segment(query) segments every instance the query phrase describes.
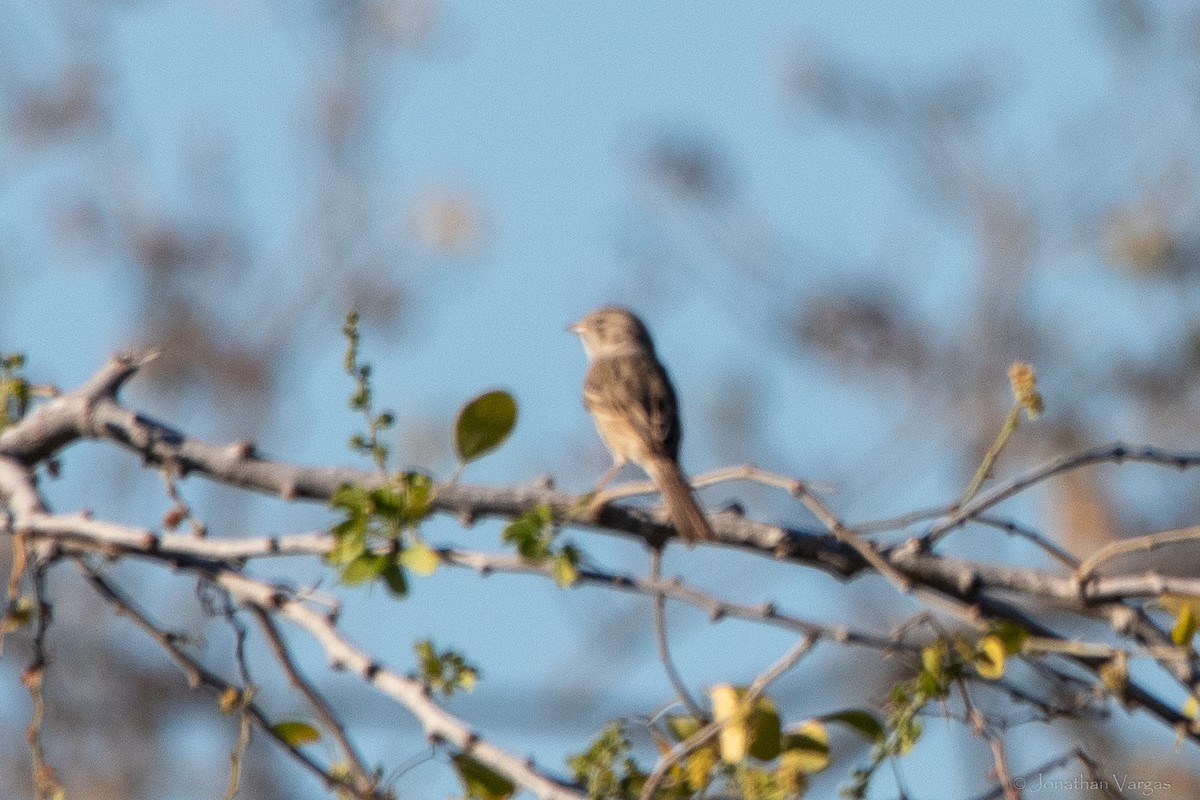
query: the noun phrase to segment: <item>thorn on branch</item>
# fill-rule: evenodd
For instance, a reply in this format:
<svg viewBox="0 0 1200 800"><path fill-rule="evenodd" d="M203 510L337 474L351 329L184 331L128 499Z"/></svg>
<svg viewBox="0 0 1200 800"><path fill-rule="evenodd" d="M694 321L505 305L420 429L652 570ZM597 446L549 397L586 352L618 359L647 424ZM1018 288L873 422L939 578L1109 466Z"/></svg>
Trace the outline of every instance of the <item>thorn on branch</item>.
<svg viewBox="0 0 1200 800"><path fill-rule="evenodd" d="M254 443L248 440L240 440L230 444L227 449L230 458L235 460L242 461L246 460L254 456L255 452L255 447Z"/></svg>

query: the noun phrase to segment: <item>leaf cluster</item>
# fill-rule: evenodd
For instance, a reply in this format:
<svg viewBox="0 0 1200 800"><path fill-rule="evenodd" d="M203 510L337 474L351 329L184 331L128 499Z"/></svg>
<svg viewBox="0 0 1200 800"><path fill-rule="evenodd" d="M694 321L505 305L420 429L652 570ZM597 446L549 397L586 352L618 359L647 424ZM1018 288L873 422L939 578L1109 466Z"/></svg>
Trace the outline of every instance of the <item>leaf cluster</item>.
<svg viewBox="0 0 1200 800"><path fill-rule="evenodd" d="M502 539L505 543L514 545L519 555L531 562L540 565L548 562L552 565L555 582L561 589L573 585L579 578L580 551L572 544L555 546L554 542L559 531L552 508L544 504L539 504L528 512L512 521L503 532Z"/></svg>
<svg viewBox="0 0 1200 800"><path fill-rule="evenodd" d="M344 512L344 519L331 529L336 542L326 556L326 562L340 569L339 578L344 585L357 585L378 580L396 597L407 595L406 567L422 576L432 573L438 564L438 555L419 536L418 525L430 512L432 480L422 473L404 473L377 487L369 488L347 485L338 489L331 498L331 506Z"/></svg>
<svg viewBox="0 0 1200 800"><path fill-rule="evenodd" d="M472 692L479 677L479 670L469 663L463 655L453 650L438 651L431 640L425 639L414 643L414 652L417 658L419 677L430 690L441 693L444 697L449 698L458 690Z"/></svg>
<svg viewBox="0 0 1200 800"><path fill-rule="evenodd" d="M802 797L808 789L808 777L829 767L831 759L828 724L842 725L870 742L882 742L885 728L869 710L849 709L808 720L786 728L772 698L764 695L750 697L747 688L721 684L709 692L714 721L721 726L717 735L705 741L699 740L709 722L690 715L667 715L646 724L660 757L667 758L678 751L684 754L669 768L654 793L655 800L679 800L713 792L757 800L785 800ZM567 759L574 778L592 798L616 798L631 800L641 795L649 776L633 760L626 721L618 720L608 725L586 751Z"/></svg>

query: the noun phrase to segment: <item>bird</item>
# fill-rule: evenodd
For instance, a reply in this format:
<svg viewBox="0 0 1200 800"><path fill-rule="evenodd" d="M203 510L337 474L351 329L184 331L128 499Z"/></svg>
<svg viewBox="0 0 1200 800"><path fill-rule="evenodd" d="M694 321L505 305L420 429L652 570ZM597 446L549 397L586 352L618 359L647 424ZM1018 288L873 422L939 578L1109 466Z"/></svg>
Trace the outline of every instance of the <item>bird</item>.
<svg viewBox="0 0 1200 800"><path fill-rule="evenodd" d="M679 464L681 429L676 394L667 373L659 360L647 327L634 313L623 307L609 305L594 310L568 328L579 336L590 363L583 385L583 402L613 460L613 466L595 487L597 495L624 465L632 461L643 469L656 484L677 533L690 546L716 538Z"/></svg>

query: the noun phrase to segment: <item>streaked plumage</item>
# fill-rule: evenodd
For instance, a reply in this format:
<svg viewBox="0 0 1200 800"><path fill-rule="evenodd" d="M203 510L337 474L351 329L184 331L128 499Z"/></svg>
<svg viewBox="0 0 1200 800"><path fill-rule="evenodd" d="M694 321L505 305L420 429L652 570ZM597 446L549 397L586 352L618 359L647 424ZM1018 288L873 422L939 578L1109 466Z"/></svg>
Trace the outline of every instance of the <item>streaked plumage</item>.
<svg viewBox="0 0 1200 800"><path fill-rule="evenodd" d="M593 417L598 431L614 460L614 468L602 484L621 466L631 461L642 467L657 484L679 535L689 543L714 540L711 528L697 504L691 488L678 465L681 432L676 397L668 375L658 359L647 329L637 317L624 308L609 306L593 311L570 328L580 336L591 363L584 382L583 403Z"/></svg>

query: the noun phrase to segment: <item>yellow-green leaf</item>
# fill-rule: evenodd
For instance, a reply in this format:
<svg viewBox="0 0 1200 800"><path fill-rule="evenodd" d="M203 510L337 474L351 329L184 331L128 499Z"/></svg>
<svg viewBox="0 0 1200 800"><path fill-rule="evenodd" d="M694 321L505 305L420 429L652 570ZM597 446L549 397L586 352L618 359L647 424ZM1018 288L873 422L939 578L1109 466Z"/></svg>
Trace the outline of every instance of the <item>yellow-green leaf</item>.
<svg viewBox="0 0 1200 800"><path fill-rule="evenodd" d="M313 726L304 722L292 720L278 722L271 727L272 731L290 746L295 747L320 741L322 734Z"/></svg>
<svg viewBox="0 0 1200 800"><path fill-rule="evenodd" d="M1125 651L1118 651L1114 657L1099 666L1097 672L1102 682L1110 691L1119 696L1123 696L1127 688L1129 675L1128 668L1128 658Z"/></svg>
<svg viewBox="0 0 1200 800"><path fill-rule="evenodd" d="M1172 641L1176 644L1182 646L1190 644L1196 632L1196 618L1191 603L1182 603L1174 625L1171 632Z"/></svg>
<svg viewBox="0 0 1200 800"><path fill-rule="evenodd" d="M340 577L342 583L348 585L357 585L374 579L380 575L388 565L390 560L387 555L366 552L353 559L342 571Z"/></svg>
<svg viewBox="0 0 1200 800"><path fill-rule="evenodd" d="M947 647L944 641L938 640L936 643L923 647L921 653L923 667L925 671L933 675L938 676L942 675L945 658L947 654Z"/></svg>
<svg viewBox="0 0 1200 800"><path fill-rule="evenodd" d="M707 746L695 751L687 757L683 765L685 778L688 786L693 792L701 792L709 785L714 770L718 762L718 755L715 748Z"/></svg>
<svg viewBox="0 0 1200 800"><path fill-rule="evenodd" d="M882 742L886 735L884 727L875 715L867 711L859 709L848 709L843 711L825 715L819 719L826 722L836 722L846 725L870 743Z"/></svg>
<svg viewBox="0 0 1200 800"><path fill-rule="evenodd" d="M438 554L423 541L417 540L404 549L399 558L400 563L418 575L423 576L431 575L436 569L440 562Z"/></svg>
<svg viewBox="0 0 1200 800"><path fill-rule="evenodd" d="M464 405L459 411L454 430L454 440L456 451L461 462L468 463L495 449L507 438L515 425L517 417L517 406L514 398L507 391L495 390L483 394Z"/></svg>
<svg viewBox="0 0 1200 800"><path fill-rule="evenodd" d="M579 571L575 563L575 559L570 551L561 551L555 555L553 565L553 573L555 584L561 588L571 587L578 579Z"/></svg>
<svg viewBox="0 0 1200 800"><path fill-rule="evenodd" d="M1200 702L1195 695L1189 695L1182 708L1181 713L1186 717L1190 719L1195 720L1200 713Z"/></svg>
<svg viewBox="0 0 1200 800"><path fill-rule="evenodd" d="M990 633L1000 639L1003 644L1007 655L1015 655L1021 653L1030 635L1028 630L1024 626L1008 621L1002 621L991 627Z"/></svg>
<svg viewBox="0 0 1200 800"><path fill-rule="evenodd" d="M735 764L742 761L746 756L748 748L749 732L746 720L746 711L741 701L741 691L729 684L719 684L710 689L710 698L715 721L723 724L718 740L721 758L726 763Z"/></svg>
<svg viewBox="0 0 1200 800"><path fill-rule="evenodd" d="M380 576L391 594L397 597L404 598L407 594L407 580L403 570L399 565L393 562L388 564L382 571Z"/></svg>
<svg viewBox="0 0 1200 800"><path fill-rule="evenodd" d="M748 755L764 761L774 760L781 753L781 720L774 703L770 698L764 696L758 698L750 710L748 721L749 734Z"/></svg>
<svg viewBox="0 0 1200 800"><path fill-rule="evenodd" d="M830 762L830 755L828 733L823 724L818 720L810 720L788 731L783 737L781 763L786 763L790 769L807 774L816 773L826 768Z"/></svg>
<svg viewBox="0 0 1200 800"><path fill-rule="evenodd" d="M1006 649L1003 641L997 636L993 634L984 637L978 644L974 660L975 671L982 677L989 680L997 680L1004 675Z"/></svg>
<svg viewBox="0 0 1200 800"><path fill-rule="evenodd" d="M515 794L515 786L513 782L467 755L461 753L452 757L451 760L464 786L465 796L471 800L505 800Z"/></svg>
<svg viewBox="0 0 1200 800"><path fill-rule="evenodd" d="M807 790L808 782L807 775L803 767L803 758L785 752L780 758L775 770L774 777L781 796L785 798L801 798Z"/></svg>
<svg viewBox="0 0 1200 800"><path fill-rule="evenodd" d="M694 735L703 727L703 723L695 717L690 715L669 715L664 720L668 730L676 742L681 742Z"/></svg>

